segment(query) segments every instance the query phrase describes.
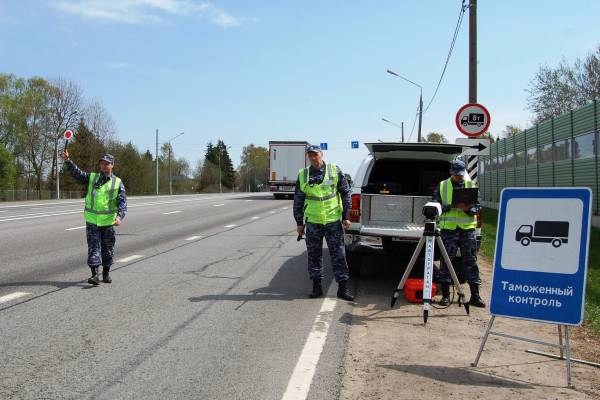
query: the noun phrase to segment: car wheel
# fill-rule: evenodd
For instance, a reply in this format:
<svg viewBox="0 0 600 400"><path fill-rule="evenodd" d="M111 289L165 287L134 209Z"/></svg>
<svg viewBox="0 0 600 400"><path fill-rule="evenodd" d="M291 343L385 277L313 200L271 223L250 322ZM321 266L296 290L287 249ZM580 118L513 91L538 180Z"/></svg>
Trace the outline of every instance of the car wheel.
<svg viewBox="0 0 600 400"><path fill-rule="evenodd" d="M562 242L560 239L553 239L552 242L551 241L553 247L557 248L561 246Z"/></svg>
<svg viewBox="0 0 600 400"><path fill-rule="evenodd" d="M524 246L528 246L530 243L531 242L529 238L522 238L521 240L521 244Z"/></svg>

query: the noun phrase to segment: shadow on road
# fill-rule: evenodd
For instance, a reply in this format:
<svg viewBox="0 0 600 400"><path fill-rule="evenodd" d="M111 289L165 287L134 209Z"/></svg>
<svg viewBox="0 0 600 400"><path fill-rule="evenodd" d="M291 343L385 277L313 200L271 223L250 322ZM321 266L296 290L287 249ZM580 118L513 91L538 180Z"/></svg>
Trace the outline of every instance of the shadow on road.
<svg viewBox="0 0 600 400"><path fill-rule="evenodd" d="M416 365L377 365L381 367L420 376L434 380L459 385L475 386L496 387L522 389L534 389L534 385L516 382L512 380L500 378L465 368L428 365Z"/></svg>
<svg viewBox="0 0 600 400"><path fill-rule="evenodd" d="M302 255L289 258L284 262L267 286L250 290L249 294L229 294L207 295L188 298L192 302L201 302L219 300L233 301L242 303L238 308L247 302L258 301L269 301L276 300L289 301L306 298L312 288L311 283L308 277L307 266L307 256L305 251ZM329 252L325 248L323 252L324 268L323 286L325 290L332 283L332 272L329 260Z"/></svg>

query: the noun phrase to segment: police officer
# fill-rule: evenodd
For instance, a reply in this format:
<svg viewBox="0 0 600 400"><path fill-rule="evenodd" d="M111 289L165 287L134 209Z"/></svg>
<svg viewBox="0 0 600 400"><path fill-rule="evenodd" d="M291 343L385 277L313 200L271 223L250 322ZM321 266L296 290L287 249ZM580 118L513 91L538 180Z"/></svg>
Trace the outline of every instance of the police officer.
<svg viewBox="0 0 600 400"><path fill-rule="evenodd" d="M327 242L335 279L338 284L337 297L349 301L354 299L347 286L349 275L345 257L344 238L344 230L350 227L349 215L351 202L349 185L342 171L334 164L328 164L323 161L323 155L319 146L310 145L306 150L311 166L300 170L296 184L293 211L297 226L297 234L302 235L306 230L306 242L308 257L308 271L314 287L309 297L314 298L321 297L323 293L322 284L322 254L323 236Z"/></svg>
<svg viewBox="0 0 600 400"><path fill-rule="evenodd" d="M454 258L459 247L467 273L467 279L471 293L469 304L476 307L485 307L485 303L479 295L479 287L481 283L477 261L477 244L475 230L477 226L477 214L481 207L479 203L471 204L460 203L453 209L452 204L452 198L453 190L457 188L476 188L475 181L465 179L466 170L464 161L456 160L451 162L450 167L451 177L441 182L435 192L433 199L442 204L442 213L439 219L439 225L441 229L441 237L450 258ZM440 277L442 288L442 297L440 304L445 306L449 305L449 296L451 279L447 265L441 260Z"/></svg>
<svg viewBox="0 0 600 400"><path fill-rule="evenodd" d="M101 264L103 266L102 281L106 283L112 282L109 272L113 263L115 239L115 232L113 226L120 226L127 212L126 195L125 188L121 180L112 173L114 165L114 157L106 153L99 161L101 173L88 173L81 171L75 163L70 159L68 151L64 149L63 157L72 176L81 183L87 185L87 191L85 202L84 216L86 223L86 230L88 249L88 262L92 275L87 282L95 286L99 285L98 269Z"/></svg>

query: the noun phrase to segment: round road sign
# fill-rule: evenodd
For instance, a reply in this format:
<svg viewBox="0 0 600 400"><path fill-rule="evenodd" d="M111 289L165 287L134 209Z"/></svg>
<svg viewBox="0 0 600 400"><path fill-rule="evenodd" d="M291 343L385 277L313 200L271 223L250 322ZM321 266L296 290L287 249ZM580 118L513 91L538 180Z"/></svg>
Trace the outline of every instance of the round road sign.
<svg viewBox="0 0 600 400"><path fill-rule="evenodd" d="M64 132L64 136L65 140L70 140L72 139L73 133L71 130L67 130Z"/></svg>
<svg viewBox="0 0 600 400"><path fill-rule="evenodd" d="M469 137L475 137L484 133L489 127L491 120L489 111L481 104L474 103L470 103L461 107L456 114L456 125L460 132Z"/></svg>

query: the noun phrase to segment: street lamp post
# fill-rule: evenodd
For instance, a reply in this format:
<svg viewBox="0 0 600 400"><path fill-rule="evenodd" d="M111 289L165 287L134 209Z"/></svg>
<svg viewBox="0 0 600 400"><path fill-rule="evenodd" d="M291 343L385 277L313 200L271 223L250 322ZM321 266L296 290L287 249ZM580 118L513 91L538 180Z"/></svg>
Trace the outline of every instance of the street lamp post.
<svg viewBox="0 0 600 400"><path fill-rule="evenodd" d="M179 133L179 134L167 141L168 145L168 156L169 176L169 194L172 195L172 184L171 165L171 142L177 138L184 134L184 132Z"/></svg>
<svg viewBox="0 0 600 400"><path fill-rule="evenodd" d="M386 122L395 126L401 129L401 142L404 143L404 122L401 123L401 125L399 125L395 123L384 118L381 118L382 121Z"/></svg>
<svg viewBox="0 0 600 400"><path fill-rule="evenodd" d="M418 142L421 142L421 138L422 116L423 109L422 92L422 86L388 69L387 72L388 73L404 80L416 86L420 89L419 111L418 137Z"/></svg>

